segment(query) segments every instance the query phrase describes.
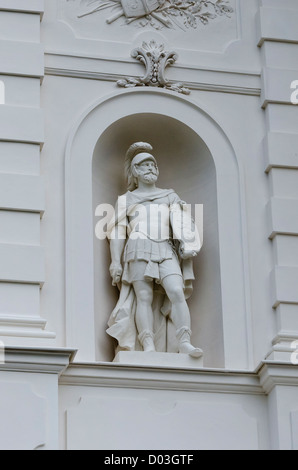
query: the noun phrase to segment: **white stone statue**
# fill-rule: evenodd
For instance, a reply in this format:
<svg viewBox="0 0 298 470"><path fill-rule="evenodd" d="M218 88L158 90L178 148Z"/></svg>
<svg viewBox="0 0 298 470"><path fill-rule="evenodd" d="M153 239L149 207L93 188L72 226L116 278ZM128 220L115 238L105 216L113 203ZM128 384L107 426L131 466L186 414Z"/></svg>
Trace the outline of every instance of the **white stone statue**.
<svg viewBox="0 0 298 470"><path fill-rule="evenodd" d="M152 147L149 143L138 142L131 146L126 155L126 172L128 180L128 192L118 198L115 215L108 228L112 263L109 270L114 284L120 288L119 300L109 320L107 333L118 341L118 351L175 352L189 355L195 358L202 357L203 351L191 344L191 319L186 299L191 295L194 276L192 266L192 258L197 255L201 248L200 238L187 206L172 189L159 189L156 185L159 173L156 160L152 154Z"/></svg>

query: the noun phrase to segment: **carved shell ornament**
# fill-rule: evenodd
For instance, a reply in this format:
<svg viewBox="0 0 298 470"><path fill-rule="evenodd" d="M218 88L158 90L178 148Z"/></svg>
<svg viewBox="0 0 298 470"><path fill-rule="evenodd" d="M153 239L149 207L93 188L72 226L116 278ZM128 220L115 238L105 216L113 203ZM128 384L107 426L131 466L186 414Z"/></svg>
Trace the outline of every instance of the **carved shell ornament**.
<svg viewBox="0 0 298 470"><path fill-rule="evenodd" d="M230 4L230 0L81 0L78 14L78 18L82 18L89 15L100 14L104 11L109 13L106 20L108 25L121 20L126 24L134 23L140 27L151 27L158 30L163 28L180 29L185 31L190 28L195 29L202 25L206 25L214 19L220 16L225 16L229 17L233 13L233 9ZM75 0L66 0L70 2Z"/></svg>

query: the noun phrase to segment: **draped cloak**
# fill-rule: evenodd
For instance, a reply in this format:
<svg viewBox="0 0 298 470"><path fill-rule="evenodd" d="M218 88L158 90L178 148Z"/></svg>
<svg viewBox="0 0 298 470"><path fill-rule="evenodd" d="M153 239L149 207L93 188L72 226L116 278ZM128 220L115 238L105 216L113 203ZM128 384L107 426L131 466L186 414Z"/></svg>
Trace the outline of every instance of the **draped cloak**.
<svg viewBox="0 0 298 470"><path fill-rule="evenodd" d="M166 241L162 241L163 246L165 242L176 257L180 265L184 286L184 293L187 300L192 294L192 282L194 278L192 258L182 259L181 254L183 250L198 254L202 246L197 229L185 202L181 200L174 190L157 190L142 196L130 191L118 198L115 215L108 226L108 239L117 238L126 240L124 270L121 282L118 286L120 293L118 301L109 319L107 333L118 341L117 352L121 350L143 350L138 340L138 334L135 320L136 310L136 298L133 286L126 278L127 263L134 263L134 256L138 259L136 254L132 256L131 253L127 256L128 243L135 233L135 229L140 230L140 226L132 228L130 222L130 215L143 204L152 204L167 205L170 231L170 236ZM143 260L147 262L146 272L154 281L154 298L152 306L153 311L155 344L156 350L162 352L177 352L178 348L173 325L170 319L171 309L171 304L164 290L157 280L158 264L161 260L156 258L157 262L154 261L154 254L150 253L150 258L146 256L149 251L145 246L150 246L150 234L142 233L142 239L135 246L144 246L144 253ZM153 246L159 246L153 240Z"/></svg>

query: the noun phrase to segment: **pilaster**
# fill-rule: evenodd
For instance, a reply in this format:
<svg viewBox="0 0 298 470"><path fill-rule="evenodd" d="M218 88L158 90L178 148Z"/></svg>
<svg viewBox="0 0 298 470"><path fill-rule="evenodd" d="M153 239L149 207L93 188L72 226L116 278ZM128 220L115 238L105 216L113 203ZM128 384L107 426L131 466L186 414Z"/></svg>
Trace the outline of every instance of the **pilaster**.
<svg viewBox="0 0 298 470"><path fill-rule="evenodd" d="M272 1L260 0L258 45L261 49L263 61L261 103L266 115L267 134L264 140L265 169L267 173L271 196L267 206L268 224L268 236L272 241L274 260L274 265L270 280L271 288L272 306L275 310L277 323L277 333L272 342L273 347L268 356L271 359L291 362L294 345L294 341L298 339L298 298L297 294L298 276L298 259L296 255L298 246L298 190L298 106L293 103L293 84L298 78L298 62L292 59L298 56L298 35L297 31L298 9L297 1L291 0L276 0Z"/></svg>
<svg viewBox="0 0 298 470"><path fill-rule="evenodd" d="M47 329L47 321L40 316L40 291L45 280L45 267L44 252L40 242L40 222L45 209L45 195L44 182L40 174L39 162L41 149L44 141L43 113L40 107L40 87L44 73L44 50L40 37L40 23L43 17L44 5L43 0L0 0L0 80L2 92L0 104L0 258L0 339L6 345L17 345L28 346L33 344L37 346L51 345L56 335Z"/></svg>
<svg viewBox="0 0 298 470"><path fill-rule="evenodd" d="M8 347L3 350L0 359L0 385L2 398L0 402L1 423L0 432L0 450L33 450L37 449L50 450L59 450L58 435L58 384L59 378L71 361L75 351L66 349L42 348L22 348Z"/></svg>
<svg viewBox="0 0 298 470"><path fill-rule="evenodd" d="M298 383L298 369L296 365L288 364L281 362L265 361L260 369L259 373L260 383L268 397L268 407L269 425L271 445L271 450L298 450L297 430L298 428L298 395L297 391Z"/></svg>

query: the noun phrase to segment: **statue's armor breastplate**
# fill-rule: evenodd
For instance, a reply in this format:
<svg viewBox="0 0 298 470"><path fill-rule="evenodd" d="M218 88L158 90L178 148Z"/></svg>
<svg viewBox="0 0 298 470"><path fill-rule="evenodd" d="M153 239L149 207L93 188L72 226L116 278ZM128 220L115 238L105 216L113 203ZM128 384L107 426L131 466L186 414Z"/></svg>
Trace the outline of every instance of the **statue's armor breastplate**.
<svg viewBox="0 0 298 470"><path fill-rule="evenodd" d="M156 241L162 241L171 239L170 218L170 212L169 205L165 203L159 204L145 203L143 204L137 204L129 207L127 212L129 224L128 229L128 234L129 238L147 238Z"/></svg>

